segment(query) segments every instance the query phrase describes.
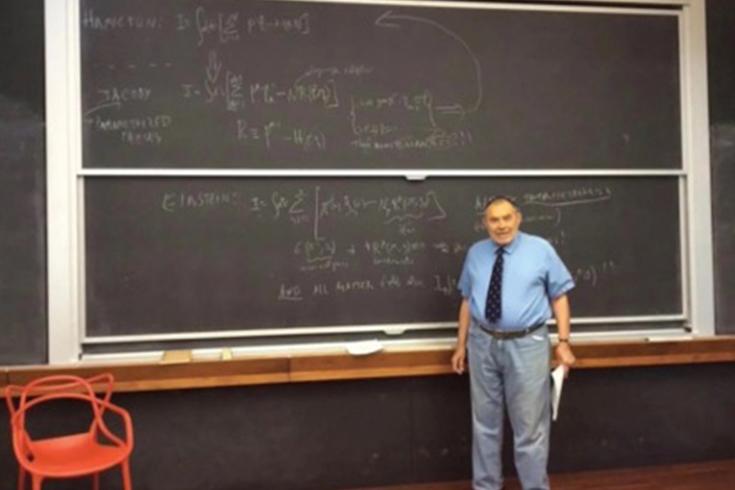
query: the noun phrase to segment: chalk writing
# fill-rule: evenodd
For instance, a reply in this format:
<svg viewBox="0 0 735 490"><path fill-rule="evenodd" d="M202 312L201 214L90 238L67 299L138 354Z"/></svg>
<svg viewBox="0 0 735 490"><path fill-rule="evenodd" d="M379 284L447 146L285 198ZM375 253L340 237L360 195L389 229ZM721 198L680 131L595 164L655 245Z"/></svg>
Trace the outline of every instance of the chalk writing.
<svg viewBox="0 0 735 490"><path fill-rule="evenodd" d="M386 71L376 64L347 59L333 64L328 55L323 61L306 58L299 62L277 63L254 72L247 57L267 48L273 35L287 36L286 46L298 47L299 38L331 27L314 24L315 17L306 12L280 15L229 6L224 8L213 4L174 12L169 19L152 15L99 15L87 8L82 15L82 27L93 30L132 28L168 29L193 40L196 47L192 59L203 60L201 76L186 76L187 70L172 70L170 80L177 91L172 94L189 102L194 113L217 119L222 111L239 115L228 119L233 126L224 144L233 153L265 150L274 156L295 147L306 153L331 154L332 148L339 151L349 150L360 154L446 151L475 144L473 131L462 122L467 114L474 112L482 99L481 84L469 90L477 100L471 104L458 100L448 100L446 92L438 98L429 82L416 82L411 90L396 89L385 83ZM462 38L442 24L427 18L401 15L387 10L372 21L377 36L387 35L386 29L415 24L428 27L424 34L460 48L459 54L471 62L469 76L480 79L479 64L469 46ZM128 103L149 103L155 112L175 101L169 93L161 93L154 104L153 87L109 83L95 88L97 99L86 111L86 116L107 108L121 109ZM126 146L163 145L167 137L155 129L126 129L119 142ZM175 66L154 53L126 62L107 63L108 68L136 70ZM247 42L246 55L241 56L227 45ZM368 94L366 86L378 87L376 93ZM90 127L103 131L104 121ZM132 119L150 116L146 115L125 115ZM380 77L381 82L373 85L374 77ZM184 78L178 79L176 73L184 73ZM177 64L189 66L187 60ZM463 87L458 94L467 92Z"/></svg>
<svg viewBox="0 0 735 490"><path fill-rule="evenodd" d="M120 104L118 103L137 101L148 101L150 98L152 93L152 89L148 87L119 87L114 86L107 88L101 88L97 90L100 97L98 101L98 105L113 103Z"/></svg>
<svg viewBox="0 0 735 490"><path fill-rule="evenodd" d="M594 287L596 287L600 281L608 278L613 275L617 274L617 267L615 261L611 260L607 260L600 263L575 267L571 272L575 283L587 283Z"/></svg>
<svg viewBox="0 0 735 490"><path fill-rule="evenodd" d="M119 133L121 142L126 145L136 146L151 145L159 145L163 143L165 134L164 130L168 130L172 125L173 119L167 115L157 115L124 119L104 118L96 114L94 117L86 117L84 121L86 125L93 128L97 131L105 133L114 132Z"/></svg>
<svg viewBox="0 0 735 490"><path fill-rule="evenodd" d="M164 23L161 18L154 16L130 15L97 15L93 9L87 9L82 12L81 24L84 29L101 31L122 30L126 29L137 30L148 30L160 28Z"/></svg>
<svg viewBox="0 0 735 490"><path fill-rule="evenodd" d="M197 7L195 14L195 20L198 36L198 45L202 45L208 36L214 36L219 43L226 44L240 39L240 35L237 26L239 15L238 13L217 13L212 15L208 14L203 7ZM180 17L180 26L185 26L186 24L184 19Z"/></svg>
<svg viewBox="0 0 735 490"><path fill-rule="evenodd" d="M297 285L289 285L281 284L279 290L278 296L278 300L285 301L302 301L303 299L301 287Z"/></svg>
<svg viewBox="0 0 735 490"><path fill-rule="evenodd" d="M371 280L369 279L364 280L342 281L337 281L334 288L337 293L360 292L365 291L372 291L376 289Z"/></svg>
<svg viewBox="0 0 735 490"><path fill-rule="evenodd" d="M92 124L96 130L104 132L113 132L125 130L132 131L136 131L158 129L164 129L169 128L172 124L173 120L170 115L163 114L123 119L111 118L105 118L98 116L84 120L89 124Z"/></svg>
<svg viewBox="0 0 735 490"><path fill-rule="evenodd" d="M431 131L428 135L422 138L412 137L404 137L387 141L377 141L370 138L361 138L350 141L351 146L364 151L382 151L397 150L401 151L416 150L448 150L457 147L471 145L474 140L471 132L465 131L457 131L449 132L439 129Z"/></svg>
<svg viewBox="0 0 735 490"><path fill-rule="evenodd" d="M210 209L225 206L235 206L239 205L242 196L236 192L232 192L200 191L202 192L192 193L176 192L163 194L161 201L161 209L167 212L173 212L185 209Z"/></svg>
<svg viewBox="0 0 735 490"><path fill-rule="evenodd" d="M237 140L244 142L262 142L266 149L270 150L278 142L298 147L304 151L326 150L327 142L325 134L317 129L293 127L289 128L285 127L282 123L274 121L270 121L264 124L257 126L250 125L247 120L237 119Z"/></svg>
<svg viewBox="0 0 735 490"><path fill-rule="evenodd" d="M354 77L359 77L373 73L375 68L372 66L361 64L351 64L341 67L336 66L320 67L311 64L306 71L295 80L294 85L299 85L306 77L325 78L333 79L339 76Z"/></svg>
<svg viewBox="0 0 735 490"><path fill-rule="evenodd" d="M458 277L452 275L447 274L447 275L433 275L434 283L434 291L446 296L457 296L458 287L457 289L458 281Z"/></svg>
<svg viewBox="0 0 735 490"><path fill-rule="evenodd" d="M270 33L274 31L285 33L294 33L303 35L307 35L311 33L310 21L308 13L304 13L298 16L290 18L270 18L263 15L254 16L247 19L247 31L250 35Z"/></svg>
<svg viewBox="0 0 735 490"><path fill-rule="evenodd" d="M580 204L584 203L608 200L612 197L612 191L608 188L601 188L590 187L586 188L576 188L567 190L553 191L547 191L535 193L527 193L522 196L525 203L555 206L562 206Z"/></svg>

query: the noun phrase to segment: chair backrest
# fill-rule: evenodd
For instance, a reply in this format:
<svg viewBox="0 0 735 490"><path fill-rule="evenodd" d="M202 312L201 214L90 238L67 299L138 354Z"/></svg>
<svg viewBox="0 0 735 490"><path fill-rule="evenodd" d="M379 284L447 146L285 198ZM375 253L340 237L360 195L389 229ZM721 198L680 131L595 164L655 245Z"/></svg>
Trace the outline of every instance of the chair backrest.
<svg viewBox="0 0 735 490"><path fill-rule="evenodd" d="M55 375L38 378L23 386L11 385L6 386L6 402L11 420L16 412L32 397L52 393L94 392L95 386L102 395L103 401L110 402L114 381L114 377L109 373L104 373L87 378L72 375ZM13 400L17 399L17 405Z"/></svg>
<svg viewBox="0 0 735 490"><path fill-rule="evenodd" d="M10 385L6 387L6 402L8 406L11 419L11 427L14 449L20 460L26 459L31 455L33 442L27 431L25 421L27 411L41 404L65 399L86 402L91 409L93 416L88 432L91 437L97 437L98 431L102 432L108 440L119 446L125 445L129 442L132 446L132 427L129 415L123 410L110 404L114 380L113 376L109 372L84 379L78 376L70 375L54 375L36 379L24 386ZM109 409L113 411L122 417L126 427L126 439L130 438L127 442L118 437L107 428L104 421L104 412ZM98 388L99 394L95 393L94 387ZM17 398L17 406L12 400Z"/></svg>
<svg viewBox="0 0 735 490"><path fill-rule="evenodd" d="M104 373L88 378L84 378L74 375L54 375L37 378L26 385L21 387L17 386L12 386L16 390L20 389L20 396L19 405L23 405L29 398L54 393L94 393L94 386L102 385L102 392L104 401L109 402L112 394L112 390L114 382L114 377L109 373Z"/></svg>
<svg viewBox="0 0 735 490"><path fill-rule="evenodd" d="M22 391L24 387L15 385L7 385L5 388L6 402L11 422L17 410L16 405L14 401L15 398L20 398Z"/></svg>

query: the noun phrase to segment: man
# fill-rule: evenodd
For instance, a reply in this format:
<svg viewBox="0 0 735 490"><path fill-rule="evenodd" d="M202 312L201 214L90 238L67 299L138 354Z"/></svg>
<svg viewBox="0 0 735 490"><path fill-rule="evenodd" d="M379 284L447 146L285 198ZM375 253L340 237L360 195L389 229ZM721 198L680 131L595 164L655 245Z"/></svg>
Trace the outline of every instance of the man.
<svg viewBox="0 0 735 490"><path fill-rule="evenodd" d="M469 362L473 421L473 489L478 490L501 490L503 486L501 459L504 409L506 405L513 431L515 464L523 490L549 490L547 470L550 426L550 351L546 321L553 315L556 319L559 343L556 348L556 359L568 370L576 360L569 345L570 327L570 309L566 293L574 287L573 279L552 246L541 238L520 232L521 213L508 197L496 197L487 204L483 219L489 238L476 243L469 249L458 285L463 298L460 308L457 348L452 358L452 369L459 374L464 373L466 354Z"/></svg>

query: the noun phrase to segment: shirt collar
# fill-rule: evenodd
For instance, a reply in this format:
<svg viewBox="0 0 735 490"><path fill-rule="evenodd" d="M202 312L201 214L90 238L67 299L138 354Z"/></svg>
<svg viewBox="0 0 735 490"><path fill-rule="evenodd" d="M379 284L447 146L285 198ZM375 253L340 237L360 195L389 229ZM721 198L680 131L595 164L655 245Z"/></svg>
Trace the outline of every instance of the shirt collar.
<svg viewBox="0 0 735 490"><path fill-rule="evenodd" d="M505 251L504 254L511 254L517 249L522 238L523 233L519 230L514 238L512 242L504 247ZM491 239L490 241L492 246L493 254L501 247Z"/></svg>

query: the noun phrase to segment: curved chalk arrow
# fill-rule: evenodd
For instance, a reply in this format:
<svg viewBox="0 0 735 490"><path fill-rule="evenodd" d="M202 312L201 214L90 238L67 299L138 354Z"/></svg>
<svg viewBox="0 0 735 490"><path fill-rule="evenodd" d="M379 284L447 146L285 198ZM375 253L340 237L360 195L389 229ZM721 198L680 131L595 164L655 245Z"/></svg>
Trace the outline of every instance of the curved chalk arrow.
<svg viewBox="0 0 735 490"><path fill-rule="evenodd" d="M427 24L432 26L440 30L451 37L461 45L471 58L474 65L477 84L477 99L470 109L465 109L462 105L458 104L447 106L438 106L435 110L446 113L459 113L463 118L466 112L473 112L477 111L482 101L483 91L482 87L480 63L465 41L455 33L437 22L429 19L414 16L393 14L392 10L388 10L375 20L375 26L390 28L401 28L401 26L394 22L402 20Z"/></svg>

